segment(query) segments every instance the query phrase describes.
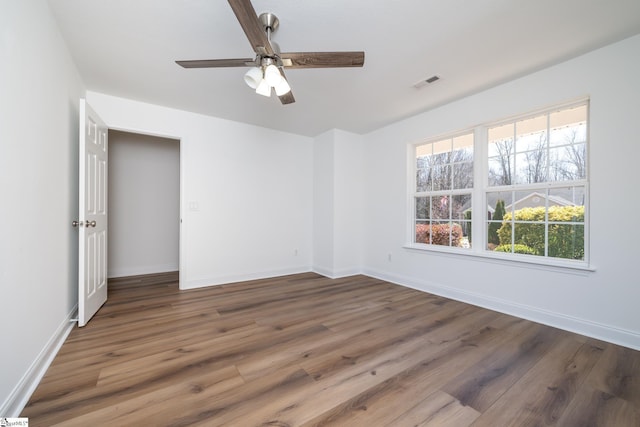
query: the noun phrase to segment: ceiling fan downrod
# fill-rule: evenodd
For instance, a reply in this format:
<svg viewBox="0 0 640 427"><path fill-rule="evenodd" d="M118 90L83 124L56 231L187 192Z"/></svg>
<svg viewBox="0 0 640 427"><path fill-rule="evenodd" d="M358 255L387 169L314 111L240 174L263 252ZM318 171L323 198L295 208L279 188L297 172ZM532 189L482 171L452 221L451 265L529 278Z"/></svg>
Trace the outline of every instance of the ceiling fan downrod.
<svg viewBox="0 0 640 427"><path fill-rule="evenodd" d="M275 14L268 12L266 12L259 15L259 20L263 28L266 33L268 42L271 44L272 49L274 53L274 56L266 55L265 56L274 58L278 64L278 66L282 66L279 55L281 53L279 45L275 42L272 41L272 34L278 29L279 25L279 20Z"/></svg>

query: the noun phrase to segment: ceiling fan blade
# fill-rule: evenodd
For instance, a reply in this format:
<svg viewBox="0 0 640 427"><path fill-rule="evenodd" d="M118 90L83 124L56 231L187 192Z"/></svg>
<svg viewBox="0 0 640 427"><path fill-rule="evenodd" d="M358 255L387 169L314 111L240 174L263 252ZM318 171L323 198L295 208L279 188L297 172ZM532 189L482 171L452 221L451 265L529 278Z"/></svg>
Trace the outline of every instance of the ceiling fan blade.
<svg viewBox="0 0 640 427"><path fill-rule="evenodd" d="M291 104L295 102L295 99L291 91L279 97L280 100L283 105Z"/></svg>
<svg viewBox="0 0 640 427"><path fill-rule="evenodd" d="M274 51L269 41L266 33L258 17L254 8L249 0L228 0L228 1L240 24L256 54L261 55L274 55Z"/></svg>
<svg viewBox="0 0 640 427"><path fill-rule="evenodd" d="M283 105L291 104L295 102L295 99L291 90L288 92L278 97ZM282 76L286 81L287 79L283 69L279 67L279 70Z"/></svg>
<svg viewBox="0 0 640 427"><path fill-rule="evenodd" d="M344 52L291 52L279 54L285 67L290 68L323 68L346 67L362 67L364 63L364 52L358 51L348 51Z"/></svg>
<svg viewBox="0 0 640 427"><path fill-rule="evenodd" d="M227 67L244 67L249 66L249 67L257 65L255 60L251 58L239 58L237 59L222 59L200 60L188 60L174 61L179 65L185 68L204 68Z"/></svg>

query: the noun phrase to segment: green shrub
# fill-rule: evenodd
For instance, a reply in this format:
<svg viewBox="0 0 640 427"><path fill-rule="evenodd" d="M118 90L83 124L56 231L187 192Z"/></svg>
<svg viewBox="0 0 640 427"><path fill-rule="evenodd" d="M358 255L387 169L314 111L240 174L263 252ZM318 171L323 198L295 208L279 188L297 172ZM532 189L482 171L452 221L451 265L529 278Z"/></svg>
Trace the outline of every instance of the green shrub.
<svg viewBox="0 0 640 427"><path fill-rule="evenodd" d="M449 224L435 224L431 225L427 224L416 224L416 243L429 243L431 238L431 244L438 245L449 246L449 237L451 234L451 246L460 246L463 235L462 228L459 224L454 223L450 226Z"/></svg>
<svg viewBox="0 0 640 427"><path fill-rule="evenodd" d="M513 252L520 254L537 255L536 250L532 248L522 244L515 244L513 247ZM494 250L498 252L503 252L510 253L512 252L510 244L498 245Z"/></svg>
<svg viewBox="0 0 640 427"><path fill-rule="evenodd" d="M498 234L498 230L501 226L501 223L497 222L490 222L488 228L488 242L497 245L500 243ZM492 220L499 221L503 220L505 213L505 204L503 200L497 200Z"/></svg>
<svg viewBox="0 0 640 427"><path fill-rule="evenodd" d="M584 259L584 206L551 206L548 212L550 223L559 222L576 222L582 224L549 224L548 237L548 256L552 257L572 259ZM515 238L514 243L524 245L535 250L536 255L543 256L545 248L545 207L536 207L534 208L525 208L515 211ZM512 215L509 211L504 216L503 224L498 231L499 240L501 245L511 245L512 221Z"/></svg>

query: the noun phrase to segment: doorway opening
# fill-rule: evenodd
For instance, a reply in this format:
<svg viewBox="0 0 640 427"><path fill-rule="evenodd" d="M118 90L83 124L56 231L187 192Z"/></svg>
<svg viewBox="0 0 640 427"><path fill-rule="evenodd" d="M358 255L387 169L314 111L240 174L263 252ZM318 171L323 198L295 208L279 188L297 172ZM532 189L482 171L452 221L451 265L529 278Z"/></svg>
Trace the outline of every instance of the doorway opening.
<svg viewBox="0 0 640 427"><path fill-rule="evenodd" d="M108 257L107 278L111 279L158 274L178 274L180 261L180 140L109 129L108 200L109 217L108 236Z"/></svg>

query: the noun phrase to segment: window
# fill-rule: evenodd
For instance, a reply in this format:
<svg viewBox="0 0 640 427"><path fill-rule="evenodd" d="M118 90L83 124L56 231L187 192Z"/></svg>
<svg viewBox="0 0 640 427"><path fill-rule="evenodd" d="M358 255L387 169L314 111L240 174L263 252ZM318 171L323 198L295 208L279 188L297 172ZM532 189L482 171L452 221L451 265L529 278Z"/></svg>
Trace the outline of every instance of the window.
<svg viewBox="0 0 640 427"><path fill-rule="evenodd" d="M432 142L415 147L416 171L415 208L415 243L470 248L471 205L473 182L473 150L474 136L472 132L461 135Z"/></svg>
<svg viewBox="0 0 640 427"><path fill-rule="evenodd" d="M447 246L446 250L505 258L529 259L554 264L553 260L587 262L587 230L585 218L588 192L587 167L588 123L588 100L500 122L479 126L472 131L415 145L415 181L413 187L413 216L412 221L413 247L432 248ZM474 171L478 182L474 183Z"/></svg>
<svg viewBox="0 0 640 427"><path fill-rule="evenodd" d="M576 105L535 115L488 128L488 188L486 199L493 212L488 212L487 229L487 249L502 252L578 260L585 260L585 222L587 119L587 103Z"/></svg>

